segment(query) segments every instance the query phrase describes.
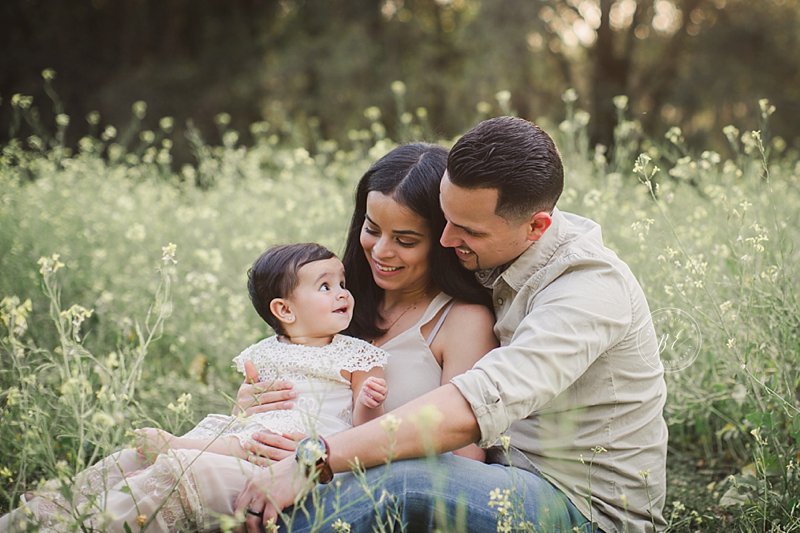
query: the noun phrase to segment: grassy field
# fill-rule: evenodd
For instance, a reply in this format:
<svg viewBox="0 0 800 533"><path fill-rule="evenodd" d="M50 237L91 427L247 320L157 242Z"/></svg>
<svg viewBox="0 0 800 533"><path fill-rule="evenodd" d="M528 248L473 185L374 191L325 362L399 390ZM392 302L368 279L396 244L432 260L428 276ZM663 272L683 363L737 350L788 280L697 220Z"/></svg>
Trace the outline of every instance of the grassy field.
<svg viewBox="0 0 800 533"><path fill-rule="evenodd" d="M272 243L312 240L341 251L355 184L368 165L394 146L373 109L365 111L365 129L350 132L348 146L254 123L248 145L218 117L219 137L211 142L192 136L196 161L175 170L171 155L171 119L161 119L158 131L140 130L147 106L136 104L131 125L123 131L101 126L96 115L87 118L97 129L71 149L62 144L70 117L55 116L55 134L16 138L1 148L0 160L0 512L15 506L19 493L48 478L71 479L75 472L131 441L130 429L147 424L181 432L206 412L228 411L240 379L230 366L231 357L268 332L251 309L245 290L245 270L260 251ZM587 120L568 92L562 124L541 124L554 134L564 156L568 180L559 206L601 222L606 242L631 266L645 289L658 330L670 394L665 413L670 429L668 518L674 531L800 531L800 363L800 154L768 134L769 102L762 102L763 122L752 130L730 126L723 131L731 146L723 153L688 149L676 128L657 140L643 138L637 123L625 119L625 99L616 100L621 119L613 154L587 146ZM28 101L12 99L17 123L36 123ZM424 136L423 122L407 114L408 138Z"/></svg>

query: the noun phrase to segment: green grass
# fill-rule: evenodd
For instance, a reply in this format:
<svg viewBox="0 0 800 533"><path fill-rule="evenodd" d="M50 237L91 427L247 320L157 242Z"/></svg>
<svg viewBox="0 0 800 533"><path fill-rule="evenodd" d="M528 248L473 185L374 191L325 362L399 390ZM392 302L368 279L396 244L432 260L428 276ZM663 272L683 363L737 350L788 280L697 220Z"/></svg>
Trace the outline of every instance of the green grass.
<svg viewBox="0 0 800 533"><path fill-rule="evenodd" d="M181 432L208 411L227 411L240 381L229 362L242 348L269 333L251 309L245 290L245 271L255 256L272 242L317 241L340 251L349 217L354 185L369 165L393 146L375 116L364 130L351 132L352 145L299 138L263 123L252 126L253 145L243 146L220 118L221 144L209 144L194 136L195 164L172 170L168 120L159 132L103 130L82 139L75 150L61 145L66 120L58 120L58 133L12 140L0 152L0 512L10 509L22 491L52 477L65 478L131 440L130 429L145 424ZM800 250L800 159L782 140L767 138L768 104L758 133L726 129L731 148L725 155L688 149L675 129L661 139L644 139L637 124L625 119L624 102L618 101L621 120L613 155L588 147L585 126L589 118L567 99L566 120L560 125L543 125L556 135L567 169L566 188L559 207L591 217L601 223L607 243L629 264L644 286L663 341L669 396L665 414L670 428L668 517L674 531L795 531L800 530L798 464L800 460L800 308L798 297ZM15 107L17 122L36 119L19 101ZM175 263L171 259L169 243L175 243Z"/></svg>

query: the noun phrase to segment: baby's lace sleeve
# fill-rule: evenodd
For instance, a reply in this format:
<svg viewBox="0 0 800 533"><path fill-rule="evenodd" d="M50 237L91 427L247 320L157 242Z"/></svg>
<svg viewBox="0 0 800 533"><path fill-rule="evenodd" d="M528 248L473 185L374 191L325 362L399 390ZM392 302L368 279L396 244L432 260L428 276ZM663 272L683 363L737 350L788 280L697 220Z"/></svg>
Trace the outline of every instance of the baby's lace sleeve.
<svg viewBox="0 0 800 533"><path fill-rule="evenodd" d="M235 367L241 374L245 375L244 363L249 360L252 361L252 356L256 349L257 343L244 349L240 354L233 358L232 362Z"/></svg>
<svg viewBox="0 0 800 533"><path fill-rule="evenodd" d="M345 337L346 343L347 357L344 358L342 369L349 372L358 371L368 371L376 367L383 367L387 364L388 353L382 349L359 339L349 337Z"/></svg>

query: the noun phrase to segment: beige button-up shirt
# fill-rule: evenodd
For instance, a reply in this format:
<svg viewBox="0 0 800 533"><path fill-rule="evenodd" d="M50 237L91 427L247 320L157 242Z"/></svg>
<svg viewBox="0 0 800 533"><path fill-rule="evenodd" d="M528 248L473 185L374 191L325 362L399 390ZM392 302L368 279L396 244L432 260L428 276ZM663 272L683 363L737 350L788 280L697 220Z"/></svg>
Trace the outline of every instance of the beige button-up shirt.
<svg viewBox="0 0 800 533"><path fill-rule="evenodd" d="M549 230L503 272L479 272L479 278L492 289L497 320L494 331L502 345L488 353L469 371L451 380L471 405L481 430L481 447L495 446L501 434L510 437L511 451L499 455L494 448L489 456L505 455L507 463L539 473L563 492L585 516L605 531L651 531L665 527L662 511L665 499L667 428L663 416L666 388L650 311L641 287L625 263L604 246L599 225L591 220L555 209Z"/></svg>

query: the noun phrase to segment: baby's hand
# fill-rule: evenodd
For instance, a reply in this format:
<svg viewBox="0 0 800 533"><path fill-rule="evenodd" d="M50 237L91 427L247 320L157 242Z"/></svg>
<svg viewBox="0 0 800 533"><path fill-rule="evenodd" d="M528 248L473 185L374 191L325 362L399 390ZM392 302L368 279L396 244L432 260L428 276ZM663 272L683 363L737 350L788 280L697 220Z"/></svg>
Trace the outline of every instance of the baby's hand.
<svg viewBox="0 0 800 533"><path fill-rule="evenodd" d="M385 379L376 377L370 377L365 380L358 397L359 402L369 408L375 408L383 404L387 394L388 388Z"/></svg>
<svg viewBox="0 0 800 533"><path fill-rule="evenodd" d="M135 438L138 452L146 459L151 462L155 460L155 457L161 453L165 452L171 448L171 441L176 438L170 433L160 429L152 428L142 428L134 431Z"/></svg>

